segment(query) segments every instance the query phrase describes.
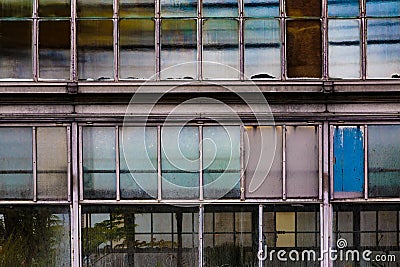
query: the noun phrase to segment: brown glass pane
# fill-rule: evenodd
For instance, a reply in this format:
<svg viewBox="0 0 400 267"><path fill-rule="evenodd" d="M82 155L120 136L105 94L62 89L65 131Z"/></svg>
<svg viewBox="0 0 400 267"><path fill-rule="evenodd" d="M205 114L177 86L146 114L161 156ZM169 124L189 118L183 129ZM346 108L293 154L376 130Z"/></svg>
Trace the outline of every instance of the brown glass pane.
<svg viewBox="0 0 400 267"><path fill-rule="evenodd" d="M319 20L294 20L292 21L287 21L287 76L291 78L307 77L314 78L320 78L322 75L322 56L321 25Z"/></svg>
<svg viewBox="0 0 400 267"><path fill-rule="evenodd" d="M286 12L288 16L295 17L320 17L321 15L321 0L287 0L286 2L285 0L286 6Z"/></svg>
<svg viewBox="0 0 400 267"><path fill-rule="evenodd" d="M70 6L70 0L57 0L59 1L51 0L39 0L39 6L38 10L40 18L41 17L69 17L71 13Z"/></svg>
<svg viewBox="0 0 400 267"><path fill-rule="evenodd" d="M22 0L18 1L14 0L0 0L0 17L31 17L32 15L33 1L29 0Z"/></svg>

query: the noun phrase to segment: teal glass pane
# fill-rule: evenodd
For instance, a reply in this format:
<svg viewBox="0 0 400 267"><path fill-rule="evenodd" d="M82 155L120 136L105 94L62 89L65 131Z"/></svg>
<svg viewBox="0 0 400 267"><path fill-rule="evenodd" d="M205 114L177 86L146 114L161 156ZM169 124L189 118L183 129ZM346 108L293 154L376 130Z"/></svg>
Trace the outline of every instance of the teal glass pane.
<svg viewBox="0 0 400 267"><path fill-rule="evenodd" d="M203 152L204 198L220 198L224 197L233 198L240 198L240 192L240 128L233 126L217 126L213 127L203 127L203 137L202 146Z"/></svg>
<svg viewBox="0 0 400 267"><path fill-rule="evenodd" d="M33 189L32 144L32 128L2 128L0 130L0 196L4 199L33 199Z"/></svg>
<svg viewBox="0 0 400 267"><path fill-rule="evenodd" d="M366 0L366 12L367 16L387 17L391 17L400 16L400 1L398 0Z"/></svg>
<svg viewBox="0 0 400 267"><path fill-rule="evenodd" d="M0 0L0 17L32 17L33 1L31 0Z"/></svg>
<svg viewBox="0 0 400 267"><path fill-rule="evenodd" d="M399 75L400 57L399 58L400 50L400 19L367 19L367 77L372 78L394 78Z"/></svg>
<svg viewBox="0 0 400 267"><path fill-rule="evenodd" d="M121 198L157 198L157 127L125 127L120 129L120 186Z"/></svg>
<svg viewBox="0 0 400 267"><path fill-rule="evenodd" d="M162 177L162 197L169 199L179 199L184 198L186 199L199 198L199 133L197 127L163 127L161 133Z"/></svg>
<svg viewBox="0 0 400 267"><path fill-rule="evenodd" d="M333 17L355 17L359 15L359 9L360 11L359 5L359 1L357 0L328 0L328 16Z"/></svg>
<svg viewBox="0 0 400 267"><path fill-rule="evenodd" d="M246 17L278 17L279 15L279 0L244 0L244 12Z"/></svg>
<svg viewBox="0 0 400 267"><path fill-rule="evenodd" d="M382 125L380 126L368 126L368 189L370 197L400 197L400 163L399 159L400 153L400 125Z"/></svg>
<svg viewBox="0 0 400 267"><path fill-rule="evenodd" d="M83 151L84 195L85 198L115 198L116 194L116 174L115 135L115 128L111 127L82 127L83 133L82 132L83 143Z"/></svg>
<svg viewBox="0 0 400 267"><path fill-rule="evenodd" d="M153 0L120 0L119 3L119 15L121 18L134 17L143 17L150 18L155 16L155 1Z"/></svg>
<svg viewBox="0 0 400 267"><path fill-rule="evenodd" d="M333 78L360 78L360 69L361 65L360 60L360 43L361 45L360 36L360 24L359 20L329 20L328 25L329 33L328 31L329 41L329 76Z"/></svg>
<svg viewBox="0 0 400 267"><path fill-rule="evenodd" d="M280 52L281 48L280 39L280 29L278 20L267 20L258 19L254 20L246 20L245 23L244 35L245 49L245 74L252 79L269 79L280 78L280 72L281 68L280 59Z"/></svg>
<svg viewBox="0 0 400 267"><path fill-rule="evenodd" d="M40 17L70 17L71 13L70 0L39 0L39 4L38 11Z"/></svg>
<svg viewBox="0 0 400 267"><path fill-rule="evenodd" d="M113 0L77 0L77 13L78 17L93 17L112 18L113 14Z"/></svg>
<svg viewBox="0 0 400 267"><path fill-rule="evenodd" d="M238 7L239 5L237 0L203 0L203 16L208 17L220 17L224 18L229 17L238 17Z"/></svg>
<svg viewBox="0 0 400 267"><path fill-rule="evenodd" d="M197 1L195 0L181 0L177 1L171 0L161 0L161 16L164 17L197 17Z"/></svg>

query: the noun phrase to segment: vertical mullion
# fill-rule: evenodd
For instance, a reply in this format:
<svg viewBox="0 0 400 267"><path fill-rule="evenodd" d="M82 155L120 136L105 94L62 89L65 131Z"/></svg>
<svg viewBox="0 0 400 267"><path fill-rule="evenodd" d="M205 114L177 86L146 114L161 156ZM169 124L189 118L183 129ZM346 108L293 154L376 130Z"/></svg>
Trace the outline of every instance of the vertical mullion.
<svg viewBox="0 0 400 267"><path fill-rule="evenodd" d="M33 170L33 201L37 202L37 148L36 127L32 127L32 154L33 162L32 160L33 166L32 165Z"/></svg>
<svg viewBox="0 0 400 267"><path fill-rule="evenodd" d="M71 199L71 127L69 126L67 126L67 180L68 194L67 199L70 203Z"/></svg>
<svg viewBox="0 0 400 267"><path fill-rule="evenodd" d="M321 267L328 267L332 266L332 262L329 257L324 253L330 249L332 227L332 206L330 203L329 194L329 190L331 190L331 194L333 194L333 148L329 149L329 145L333 146L333 126L330 127L326 120L323 124L322 139L323 137L323 172L322 181L323 203L320 207L320 239L321 255L324 256L321 262ZM331 172L331 176L329 176L329 172Z"/></svg>
<svg viewBox="0 0 400 267"><path fill-rule="evenodd" d="M282 196L285 201L287 197L286 186L286 125L283 125L282 128Z"/></svg>
<svg viewBox="0 0 400 267"><path fill-rule="evenodd" d="M119 201L120 199L120 148L119 143L120 145L119 134L119 126L115 126L115 143L116 169L116 200Z"/></svg>
<svg viewBox="0 0 400 267"><path fill-rule="evenodd" d="M160 1L162 0L155 0L155 50L155 64L156 62L155 71L156 71L155 78L156 80L160 80L161 62L161 57L160 59L161 53L161 31L160 6Z"/></svg>
<svg viewBox="0 0 400 267"><path fill-rule="evenodd" d="M324 151L324 174L327 175L329 174L330 188L330 198L332 201L334 198L334 177L333 173L334 165L333 167L334 155L334 145L333 140L334 142L334 137L335 127L338 127L336 126L332 126L332 124L329 128L330 130L329 141L329 156L330 160L328 160L327 156L328 152ZM326 122L324 122L324 132L328 131L328 126ZM324 140L324 148L326 149L328 148L326 145L326 140ZM324 198L329 195L329 193L324 192ZM328 133L324 133L324 137L327 138ZM329 164L329 173L327 170L328 162ZM328 181L323 182L328 184Z"/></svg>
<svg viewBox="0 0 400 267"><path fill-rule="evenodd" d="M38 28L38 0L34 0L33 3L33 19L32 36L33 42L32 53L33 61L32 59L33 69L33 79L34 81L38 81L39 66L38 59L38 41L39 35Z"/></svg>
<svg viewBox="0 0 400 267"><path fill-rule="evenodd" d="M80 155L78 158L78 144L80 139L80 133L78 137L78 127L75 121L72 125L71 143L72 165L72 189L73 195L72 195L71 218L71 242L72 250L71 248L72 260L72 266L80 266L80 253L81 249L80 236L80 218L81 210L79 204L79 180L83 177L79 175L80 169Z"/></svg>
<svg viewBox="0 0 400 267"><path fill-rule="evenodd" d="M285 20L286 16L285 15L285 11L284 0L280 0L280 15L279 19L280 23L280 30L281 50L281 80L286 80L286 32Z"/></svg>
<svg viewBox="0 0 400 267"><path fill-rule="evenodd" d="M366 79L366 53L366 37L367 39L366 28L366 1L364 0L360 0L360 9L361 25L360 29L361 33L361 71L361 75L362 81Z"/></svg>
<svg viewBox="0 0 400 267"><path fill-rule="evenodd" d="M323 160L324 156L323 157L324 151L323 141L326 139L323 140L323 129L322 125L318 125L318 160L319 164L318 169L319 188L318 192L319 200L322 200L323 198L323 172L324 164Z"/></svg>
<svg viewBox="0 0 400 267"><path fill-rule="evenodd" d="M258 214L258 254L257 252L258 260L258 267L263 267L263 258L261 253L267 253L267 251L264 251L263 245L263 205L261 204L259 205Z"/></svg>
<svg viewBox="0 0 400 267"><path fill-rule="evenodd" d="M201 267L204 265L203 262L203 241L204 223L204 206L201 204L200 203L199 210L199 223L198 228L199 226L198 233L198 237L199 241L198 248L198 266Z"/></svg>
<svg viewBox="0 0 400 267"><path fill-rule="evenodd" d="M364 199L368 200L368 127L366 124L364 127Z"/></svg>
<svg viewBox="0 0 400 267"><path fill-rule="evenodd" d="M204 200L204 185L203 176L204 178L203 171L203 147L202 149L203 141L202 143L203 135L203 126L198 126L199 134L199 138L198 142L199 146L199 171L200 169L199 176L199 199L200 201Z"/></svg>
<svg viewBox="0 0 400 267"><path fill-rule="evenodd" d="M83 178L84 180L83 173L83 141L82 133L83 127L81 126L79 126L78 136L79 154L79 192L79 199L82 200L83 200L83 191L84 193L83 186Z"/></svg>
<svg viewBox="0 0 400 267"><path fill-rule="evenodd" d="M71 34L70 38L71 42L71 46L70 67L70 79L73 81L77 81L78 77L77 76L77 48L76 35L77 29L76 8L77 4L76 1L78 0L71 0L71 24L70 26L71 30Z"/></svg>
<svg viewBox="0 0 400 267"><path fill-rule="evenodd" d="M327 4L328 6L327 0L322 0L322 37L323 61L323 65L322 76L323 80L327 80L329 77L328 72L329 74L328 55L328 9Z"/></svg>
<svg viewBox="0 0 400 267"><path fill-rule="evenodd" d="M244 147L245 143L244 142L244 126L240 126L240 198L241 200L245 200L245 168L244 164L245 158L245 151Z"/></svg>
<svg viewBox="0 0 400 267"><path fill-rule="evenodd" d="M157 199L160 201L162 198L162 174L161 170L162 166L161 161L161 126L157 126Z"/></svg>
<svg viewBox="0 0 400 267"><path fill-rule="evenodd" d="M239 39L239 64L240 76L240 80L244 80L245 79L244 72L244 52L245 54L244 47L244 0L238 0L239 4L239 35L238 33Z"/></svg>
<svg viewBox="0 0 400 267"><path fill-rule="evenodd" d="M118 0L114 0L113 3L113 11L114 9L113 16L113 36L114 56L114 81L118 81L119 77L119 13L118 15L119 9Z"/></svg>
<svg viewBox="0 0 400 267"><path fill-rule="evenodd" d="M202 12L202 0L198 0L197 5L197 65L197 77L198 81L203 79L202 60L203 56L202 41L202 29L203 25Z"/></svg>

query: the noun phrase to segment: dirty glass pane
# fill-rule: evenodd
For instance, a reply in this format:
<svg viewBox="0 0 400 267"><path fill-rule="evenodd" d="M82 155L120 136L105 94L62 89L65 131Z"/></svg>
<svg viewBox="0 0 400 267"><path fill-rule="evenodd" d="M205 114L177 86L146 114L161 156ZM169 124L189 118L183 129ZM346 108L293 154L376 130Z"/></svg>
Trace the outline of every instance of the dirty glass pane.
<svg viewBox="0 0 400 267"><path fill-rule="evenodd" d="M192 79L196 78L196 64L184 64L182 63L193 62L197 60L197 26L195 20L177 20L163 20L161 24L161 70L162 68L161 77L163 79ZM182 64L184 65L174 66L178 64ZM172 69L168 70L169 67L173 67Z"/></svg>
<svg viewBox="0 0 400 267"><path fill-rule="evenodd" d="M182 0L178 1L170 0L161 0L161 16L164 17L197 17L197 1L195 0Z"/></svg>
<svg viewBox="0 0 400 267"><path fill-rule="evenodd" d="M39 0L39 5L38 9L39 17L70 17L71 15L70 0Z"/></svg>
<svg viewBox="0 0 400 267"><path fill-rule="evenodd" d="M77 0L77 13L78 17L99 17L112 18L113 14L113 0Z"/></svg>
<svg viewBox="0 0 400 267"><path fill-rule="evenodd" d="M155 16L155 1L153 0L120 0L119 3L119 16L123 18L130 17L145 17L149 18Z"/></svg>
<svg viewBox="0 0 400 267"><path fill-rule="evenodd" d="M319 20L293 20L291 21L287 21L287 47L286 51L287 55L287 76L290 78L302 78L300 77L319 78L322 76L322 49L321 28L321 24Z"/></svg>
<svg viewBox="0 0 400 267"><path fill-rule="evenodd" d="M45 206L22 206L4 207L0 207L0 228L1 234L0 245L2 248L2 266L71 266L70 251L70 226L69 207Z"/></svg>
<svg viewBox="0 0 400 267"><path fill-rule="evenodd" d="M67 129L64 127L37 127L37 177L38 199L66 199L68 193L67 170L68 166L67 151Z"/></svg>
<svg viewBox="0 0 400 267"><path fill-rule="evenodd" d="M278 20L264 20L258 19L256 20L246 20L245 23L244 35L245 51L245 74L252 79L269 79L280 78L281 67L280 58L280 51L281 47L280 40L280 29Z"/></svg>
<svg viewBox="0 0 400 267"><path fill-rule="evenodd" d="M32 155L32 128L2 128L0 130L0 196L4 199L33 199L33 178Z"/></svg>
<svg viewBox="0 0 400 267"><path fill-rule="evenodd" d="M317 234L317 227L319 223L319 216L317 217L318 213L314 212L296 212L296 226L297 236L296 245L300 247L314 247L317 245L316 240L321 237Z"/></svg>
<svg viewBox="0 0 400 267"><path fill-rule="evenodd" d="M122 130L120 127L120 182L121 198L157 198L157 127L124 127Z"/></svg>
<svg viewBox="0 0 400 267"><path fill-rule="evenodd" d="M363 195L364 185L364 137L360 126L339 126L335 127L333 144L334 154L334 168L333 172L334 176L334 185L335 197L342 197L341 192L347 192L343 196L358 197Z"/></svg>
<svg viewBox="0 0 400 267"><path fill-rule="evenodd" d="M216 126L214 127L203 127L203 138L202 145L203 152L204 198L239 198L240 196L240 128L233 126Z"/></svg>
<svg viewBox="0 0 400 267"><path fill-rule="evenodd" d="M78 23L77 42L78 56L78 74L80 80L96 80L100 81L105 80L113 80L113 74L113 22L110 20L80 20Z"/></svg>
<svg viewBox="0 0 400 267"><path fill-rule="evenodd" d="M377 219L375 211L361 211L360 214L360 228L361 232L360 237L360 244L363 246L376 246L376 228L377 224L376 219Z"/></svg>
<svg viewBox="0 0 400 267"><path fill-rule="evenodd" d="M198 223L194 221L198 216L197 209L192 209L163 206L156 207L152 206L102 206L92 207L84 206L82 220L82 244L83 252L82 258L84 266L90 266L94 262L100 266L158 266L162 267L173 266L191 267L194 263L198 262Z"/></svg>
<svg viewBox="0 0 400 267"><path fill-rule="evenodd" d="M399 159L400 151L400 125L383 125L379 126L368 126L368 181L369 197L400 197L400 163Z"/></svg>
<svg viewBox="0 0 400 267"><path fill-rule="evenodd" d="M222 18L231 17L238 17L238 1L236 0L203 0L203 16L208 17L224 17Z"/></svg>
<svg viewBox="0 0 400 267"><path fill-rule="evenodd" d="M254 127L250 126L246 127L245 144L245 173L246 177L245 181L246 185L245 192L247 198L282 198L282 126L268 126Z"/></svg>
<svg viewBox="0 0 400 267"><path fill-rule="evenodd" d="M286 126L286 154L287 190L287 197L318 197L319 177L319 166L318 133L318 128L314 126Z"/></svg>
<svg viewBox="0 0 400 267"><path fill-rule="evenodd" d="M397 211L378 211L378 228L379 232L378 234L380 239L379 240L379 245L382 246L394 246L398 245L398 243L395 237L398 231L398 225Z"/></svg>
<svg viewBox="0 0 400 267"><path fill-rule="evenodd" d="M400 72L398 67L400 64L400 57L398 56L400 53L400 31L398 30L400 27L400 19L367 19L367 76L371 78L398 78Z"/></svg>
<svg viewBox="0 0 400 267"><path fill-rule="evenodd" d="M295 213L293 212L277 212L276 215L276 231L281 233L277 234L276 247L294 247L295 245Z"/></svg>
<svg viewBox="0 0 400 267"><path fill-rule="evenodd" d="M348 243L348 247L354 246L353 245L353 231L354 223L359 223L353 221L353 214L352 212L344 211L336 211L338 212L334 212L334 219L333 217L334 222L336 222L334 233L334 242L340 238L344 238Z"/></svg>
<svg viewBox="0 0 400 267"><path fill-rule="evenodd" d="M169 199L191 199L199 197L199 133L197 127L163 127L161 132L162 180L162 197Z"/></svg>
<svg viewBox="0 0 400 267"><path fill-rule="evenodd" d="M244 0L244 12L246 17L278 17L279 15L279 0Z"/></svg>
<svg viewBox="0 0 400 267"><path fill-rule="evenodd" d="M320 17L321 15L321 11L322 7L321 0L287 0L285 1L286 7L286 12L287 16L294 17Z"/></svg>
<svg viewBox="0 0 400 267"><path fill-rule="evenodd" d="M367 16L380 16L378 17L400 16L400 1L398 0L366 0L366 12Z"/></svg>
<svg viewBox="0 0 400 267"><path fill-rule="evenodd" d="M120 26L119 33L120 73L120 77L123 79L149 79L155 74L155 44L154 21L142 19L135 19L133 20L121 20L119 26Z"/></svg>
<svg viewBox="0 0 400 267"><path fill-rule="evenodd" d="M355 17L359 15L359 0L328 0L328 16L333 17Z"/></svg>
<svg viewBox="0 0 400 267"><path fill-rule="evenodd" d="M83 151L84 195L85 198L104 198L108 199L116 197L116 174L115 167L116 169L115 140L115 127L82 127L83 133L82 132L83 141Z"/></svg>
<svg viewBox="0 0 400 267"><path fill-rule="evenodd" d="M32 33L31 29L32 25L32 21L0 21L0 78L27 79L32 79Z"/></svg>
<svg viewBox="0 0 400 267"><path fill-rule="evenodd" d="M12 0L0 0L0 17L32 17L33 1L31 0L18 0L20 1Z"/></svg>
<svg viewBox="0 0 400 267"><path fill-rule="evenodd" d="M203 34L203 60L213 62L220 63L208 65L207 62L203 62L203 75L205 79L239 79L239 65L238 22L235 20L211 19L204 21ZM232 68L223 67L219 64L227 65Z"/></svg>
<svg viewBox="0 0 400 267"><path fill-rule="evenodd" d="M70 75L70 21L39 21L39 71L40 69L39 77L46 79L69 79Z"/></svg>
<svg viewBox="0 0 400 267"><path fill-rule="evenodd" d="M329 76L333 78L360 78L360 42L360 25L358 20L329 20L328 24L329 32Z"/></svg>

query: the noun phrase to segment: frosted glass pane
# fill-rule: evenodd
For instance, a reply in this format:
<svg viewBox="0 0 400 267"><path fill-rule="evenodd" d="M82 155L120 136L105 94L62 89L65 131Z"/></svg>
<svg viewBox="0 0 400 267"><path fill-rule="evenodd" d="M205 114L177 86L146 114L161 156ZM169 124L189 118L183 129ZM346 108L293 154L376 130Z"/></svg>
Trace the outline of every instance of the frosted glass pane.
<svg viewBox="0 0 400 267"><path fill-rule="evenodd" d="M400 31L398 30L400 27L400 19L367 19L367 76L371 78L390 78L394 75L399 74L400 57L398 56L400 53Z"/></svg>
<svg viewBox="0 0 400 267"><path fill-rule="evenodd" d="M205 61L216 62L230 67L232 68L223 67L215 64L207 65L207 63L203 63L203 75L205 79L239 79L238 64L239 60L238 27L238 22L235 20L209 19L204 22L203 33L203 60Z"/></svg>
<svg viewBox="0 0 400 267"><path fill-rule="evenodd" d="M69 79L70 75L70 21L39 21L39 71L40 69L39 77L47 79Z"/></svg>
<svg viewBox="0 0 400 267"><path fill-rule="evenodd" d="M280 60L280 32L279 21L275 20L264 20L259 19L255 20L246 20L245 23L244 35L245 49L245 74L250 78L255 79L259 78L269 79L280 78L280 71L281 67Z"/></svg>
<svg viewBox="0 0 400 267"><path fill-rule="evenodd" d="M0 17L32 17L32 15L33 1L31 0L18 0L20 1L12 0L0 0Z"/></svg>
<svg viewBox="0 0 400 267"><path fill-rule="evenodd" d="M67 131L65 127L37 127L37 171L38 197L41 199L66 199L68 194L67 175L68 162L67 155Z"/></svg>
<svg viewBox="0 0 400 267"><path fill-rule="evenodd" d="M161 70L162 68L161 77L163 79L172 79L170 78L179 79L196 79L196 64L187 64L179 66L174 65L196 61L197 57L197 26L195 20L163 20L161 26ZM167 68L174 66L171 70Z"/></svg>
<svg viewBox="0 0 400 267"><path fill-rule="evenodd" d="M359 1L357 0L328 0L328 16L333 17L333 16L338 17L355 17L359 15Z"/></svg>
<svg viewBox="0 0 400 267"><path fill-rule="evenodd" d="M251 198L282 198L282 126L263 126L261 127L246 127L246 131L248 140L245 144L245 164L247 164L246 169L246 197ZM249 186L253 179L256 184L256 188L252 191ZM258 181L261 182L259 185Z"/></svg>
<svg viewBox="0 0 400 267"><path fill-rule="evenodd" d="M246 17L278 17L279 15L279 0L244 0L244 12Z"/></svg>
<svg viewBox="0 0 400 267"><path fill-rule="evenodd" d="M31 21L0 21L0 78L28 79L32 79L32 34L31 29L32 25Z"/></svg>
<svg viewBox="0 0 400 267"><path fill-rule="evenodd" d="M113 0L77 0L77 13L78 17L103 17L112 18L113 14Z"/></svg>
<svg viewBox="0 0 400 267"><path fill-rule="evenodd" d="M238 1L236 0L203 0L203 15L206 17L237 17L238 15Z"/></svg>
<svg viewBox="0 0 400 267"><path fill-rule="evenodd" d="M39 4L38 11L40 17L70 17L71 13L70 2L70 0L39 0Z"/></svg>
<svg viewBox="0 0 400 267"><path fill-rule="evenodd" d="M155 1L153 0L120 0L119 3L119 16L123 18L126 17L154 17L155 15Z"/></svg>
<svg viewBox="0 0 400 267"><path fill-rule="evenodd" d="M360 38L359 20L330 20L328 25L329 29L329 76L335 78L360 78Z"/></svg>
<svg viewBox="0 0 400 267"><path fill-rule="evenodd" d="M400 16L400 1L398 0L366 0L366 12L367 16L384 16L382 17L389 16Z"/></svg>
<svg viewBox="0 0 400 267"><path fill-rule="evenodd" d="M180 1L172 0L161 0L161 16L164 17L197 17L197 1L195 0L178 0Z"/></svg>
<svg viewBox="0 0 400 267"><path fill-rule="evenodd" d="M318 176L319 163L318 152L318 128L313 126L286 126L286 149L287 171L287 197L318 197L318 187L319 183Z"/></svg>

